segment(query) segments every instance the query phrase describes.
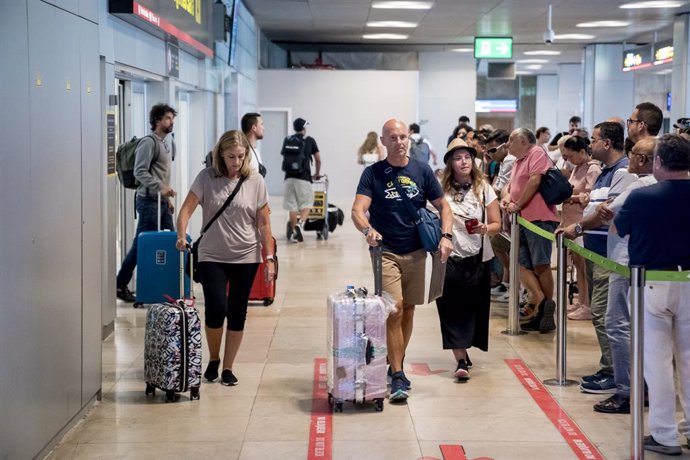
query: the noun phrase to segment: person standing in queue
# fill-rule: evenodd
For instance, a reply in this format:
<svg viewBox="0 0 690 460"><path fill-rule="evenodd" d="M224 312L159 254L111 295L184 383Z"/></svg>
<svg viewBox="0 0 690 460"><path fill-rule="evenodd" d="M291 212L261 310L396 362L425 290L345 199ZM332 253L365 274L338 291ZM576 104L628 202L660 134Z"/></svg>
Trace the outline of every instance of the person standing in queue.
<svg viewBox="0 0 690 460"><path fill-rule="evenodd" d="M205 300L205 327L210 357L204 376L209 381L216 381L221 363L220 348L223 337L223 325L227 317L227 329L222 363L221 384L228 386L237 385L238 380L233 371L233 364L242 340L249 296L258 266L262 260L262 247L267 248L265 279L268 284L274 281L276 272L268 204L269 198L264 178L250 166L251 159L249 142L241 131L232 130L223 134L212 150L213 167L202 170L195 179L181 207L177 221L177 248L184 251L187 246L186 231L189 220L197 206L201 205L203 212L202 225L206 225L221 208L230 194L239 188L234 198L223 212L203 235L198 248L198 264Z"/></svg>
<svg viewBox="0 0 690 460"><path fill-rule="evenodd" d="M441 261L445 263L452 249L452 216L439 183L429 166L408 158L409 139L407 123L392 118L383 125L381 140L387 150L386 158L365 169L361 176L352 208L352 218L356 228L364 234L370 246L383 245L383 289L396 300L396 311L387 318L387 342L391 379L390 401L403 401L409 397L410 382L403 372L403 359L412 334L415 305L424 303L426 252L422 246L415 223L411 219L403 199L392 181L396 179L415 208L423 208L429 200L440 213L443 236L439 245Z"/></svg>
<svg viewBox="0 0 690 460"><path fill-rule="evenodd" d="M454 376L460 380L469 380L469 358L466 350L473 346L488 352L490 289L488 262L493 256L491 245L485 235L496 235L500 230L500 209L496 193L474 162L477 152L460 139L453 139L444 157L445 168L442 180L443 192L452 212L453 224L453 249L447 263L443 295L436 300L444 349L452 349L457 366Z"/></svg>

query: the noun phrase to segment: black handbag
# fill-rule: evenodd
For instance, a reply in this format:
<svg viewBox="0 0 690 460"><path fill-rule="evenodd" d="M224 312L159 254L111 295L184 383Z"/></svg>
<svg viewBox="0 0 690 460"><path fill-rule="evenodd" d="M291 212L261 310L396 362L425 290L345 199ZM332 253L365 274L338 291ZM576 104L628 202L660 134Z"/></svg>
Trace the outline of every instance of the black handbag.
<svg viewBox="0 0 690 460"><path fill-rule="evenodd" d="M483 246L479 253L473 256L461 258L456 256L451 256L449 270L452 270L451 275L448 280L448 281L460 286L468 287L478 285L484 277L486 269L486 264L482 261L483 257Z"/></svg>
<svg viewBox="0 0 690 460"><path fill-rule="evenodd" d="M241 176L235 188L218 211L209 221L203 229L197 239L192 245L190 250L186 258L186 270L189 271L190 257L193 264L192 277L193 281L199 283L201 280L198 268L198 250L201 238L210 227L220 216L225 210L238 192L242 184L246 178L246 176Z"/></svg>
<svg viewBox="0 0 690 460"><path fill-rule="evenodd" d="M392 167L385 170L388 176L395 186L405 206L417 229L423 248L428 252L437 252L441 238L441 223L438 216L424 207L424 208L415 209L411 201L398 182L397 177L392 174Z"/></svg>
<svg viewBox="0 0 690 460"><path fill-rule="evenodd" d="M573 186L557 167L556 168L555 162L552 168L551 166L543 176L538 190L547 205L556 205L561 204L566 200L572 196L573 190Z"/></svg>
<svg viewBox="0 0 690 460"><path fill-rule="evenodd" d="M261 176L264 177L266 176L267 170L265 166L259 161L258 155L250 143L250 147L253 153L253 154L258 166L258 171Z"/></svg>

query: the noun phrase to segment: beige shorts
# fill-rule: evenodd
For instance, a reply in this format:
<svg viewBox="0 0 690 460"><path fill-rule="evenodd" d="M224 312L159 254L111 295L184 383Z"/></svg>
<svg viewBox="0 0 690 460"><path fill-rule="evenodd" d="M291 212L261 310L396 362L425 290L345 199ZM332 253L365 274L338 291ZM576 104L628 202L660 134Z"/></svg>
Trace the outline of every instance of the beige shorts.
<svg viewBox="0 0 690 460"><path fill-rule="evenodd" d="M411 253L400 255L389 252L383 252L382 258L383 276L383 290L388 293L398 302L402 301L408 305L420 305L425 303L424 299L425 289L425 263L427 254L424 248Z"/></svg>
<svg viewBox="0 0 690 460"><path fill-rule="evenodd" d="M304 180L292 178L285 179L284 185L283 208L288 211L297 212L307 208L311 208L314 200L312 186L310 182Z"/></svg>

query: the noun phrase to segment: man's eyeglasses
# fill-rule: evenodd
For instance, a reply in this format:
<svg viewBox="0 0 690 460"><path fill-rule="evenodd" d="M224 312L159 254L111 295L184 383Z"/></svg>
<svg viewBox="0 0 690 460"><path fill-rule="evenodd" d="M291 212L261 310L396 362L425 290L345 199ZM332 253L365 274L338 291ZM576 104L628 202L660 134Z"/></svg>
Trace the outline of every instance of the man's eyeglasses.
<svg viewBox="0 0 690 460"><path fill-rule="evenodd" d="M627 119L626 121L627 125L629 125L635 123L644 123L644 121L640 120Z"/></svg>

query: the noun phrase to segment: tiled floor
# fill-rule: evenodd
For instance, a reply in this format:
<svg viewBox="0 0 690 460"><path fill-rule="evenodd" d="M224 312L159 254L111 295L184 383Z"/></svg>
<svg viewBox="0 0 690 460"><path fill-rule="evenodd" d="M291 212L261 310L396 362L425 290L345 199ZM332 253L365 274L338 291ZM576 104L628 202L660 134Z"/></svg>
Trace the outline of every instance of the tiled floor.
<svg viewBox="0 0 690 460"><path fill-rule="evenodd" d="M200 401L189 401L187 394L176 404L165 404L159 391L155 399L144 396L143 363L144 310L133 310L129 304L119 304L115 332L103 345L103 400L65 437L50 459L176 458L241 459L307 459L315 358L325 357L326 332L325 301L328 294L350 284L372 286L372 276L365 244L348 219L326 241L317 241L315 232L306 232L303 244L287 244L284 238L285 214L277 201L273 204L273 227L279 242L280 270L277 297L271 307L251 306L244 339L234 370L241 383L234 387L203 383ZM442 351L435 305L418 306L415 318L415 328L405 362L424 364L437 373L410 376L414 384L407 405L392 405L387 402L381 414L370 408L346 408L344 413L333 415L333 459L387 459L416 460L422 457L441 458L439 444L462 444L469 458L518 459L574 459L578 458L503 360L510 358L522 359L540 380L555 377L555 334L510 336L499 333L507 327L507 304L492 305L490 352L470 351L474 366L470 382L459 384L452 379L454 364L451 353ZM629 416L594 414L591 405L604 397L583 394L575 387L546 387L607 460L629 458ZM573 378L596 371L599 354L590 321L568 321L568 377ZM349 202L341 204L348 215ZM646 458L661 458L650 453Z"/></svg>

